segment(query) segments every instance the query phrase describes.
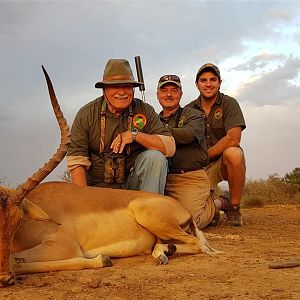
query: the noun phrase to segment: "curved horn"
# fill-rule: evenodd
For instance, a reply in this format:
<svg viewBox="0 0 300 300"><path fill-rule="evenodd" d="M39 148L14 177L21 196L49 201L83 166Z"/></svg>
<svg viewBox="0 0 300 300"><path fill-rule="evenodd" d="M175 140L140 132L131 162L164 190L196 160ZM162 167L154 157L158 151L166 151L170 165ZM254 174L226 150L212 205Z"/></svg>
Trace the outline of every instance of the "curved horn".
<svg viewBox="0 0 300 300"><path fill-rule="evenodd" d="M64 117L57 100L53 86L49 77L44 67L42 65L43 72L45 76L47 83L50 98L54 113L58 122L61 133L61 142L59 147L56 152L50 160L41 168L29 178L28 178L26 182L17 187L16 191L18 195L16 200L14 200L16 205L20 206L23 200L29 192L33 190L42 180L48 176L63 159L67 152L67 148L70 142L70 131L66 120Z"/></svg>

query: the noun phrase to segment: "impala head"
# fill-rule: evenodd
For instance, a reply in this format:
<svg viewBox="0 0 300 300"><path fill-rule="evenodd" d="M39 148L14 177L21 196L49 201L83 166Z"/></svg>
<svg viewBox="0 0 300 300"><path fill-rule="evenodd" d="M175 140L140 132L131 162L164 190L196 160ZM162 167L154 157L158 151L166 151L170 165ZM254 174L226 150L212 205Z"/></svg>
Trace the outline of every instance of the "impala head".
<svg viewBox="0 0 300 300"><path fill-rule="evenodd" d="M13 283L15 277L10 265L10 253L13 240L15 234L22 219L23 212L21 205L25 197L47 176L51 173L54 169L63 159L67 152L67 147L70 140L70 135L69 128L58 103L55 94L52 84L46 70L42 66L47 83L50 97L53 109L61 131L61 142L57 151L49 161L26 181L15 189L11 189L4 186L0 186L0 286L6 286Z"/></svg>

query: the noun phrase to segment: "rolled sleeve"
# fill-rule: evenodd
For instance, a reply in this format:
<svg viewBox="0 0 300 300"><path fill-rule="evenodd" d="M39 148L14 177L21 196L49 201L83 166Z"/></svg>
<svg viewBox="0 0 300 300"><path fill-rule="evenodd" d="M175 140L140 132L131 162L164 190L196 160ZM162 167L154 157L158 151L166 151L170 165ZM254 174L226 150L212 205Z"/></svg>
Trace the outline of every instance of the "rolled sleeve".
<svg viewBox="0 0 300 300"><path fill-rule="evenodd" d="M161 140L165 147L166 151L166 157L172 157L175 153L176 149L176 145L174 137L171 136L159 135L158 136Z"/></svg>
<svg viewBox="0 0 300 300"><path fill-rule="evenodd" d="M67 159L67 167L69 171L71 171L75 169L75 168L79 166L83 166L87 169L89 169L91 165L91 163L88 157L82 156L68 156Z"/></svg>

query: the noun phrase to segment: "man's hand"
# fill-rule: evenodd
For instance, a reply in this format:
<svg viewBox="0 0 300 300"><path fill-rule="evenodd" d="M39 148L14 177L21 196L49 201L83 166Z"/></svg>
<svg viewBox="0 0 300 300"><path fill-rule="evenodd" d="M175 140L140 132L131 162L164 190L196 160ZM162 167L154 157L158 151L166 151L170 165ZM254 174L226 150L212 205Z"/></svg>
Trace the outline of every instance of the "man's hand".
<svg viewBox="0 0 300 300"><path fill-rule="evenodd" d="M110 147L113 151L115 153L122 153L124 149L127 144L131 144L133 141L132 135L131 131L127 131L120 134L118 134L118 135L113 141Z"/></svg>

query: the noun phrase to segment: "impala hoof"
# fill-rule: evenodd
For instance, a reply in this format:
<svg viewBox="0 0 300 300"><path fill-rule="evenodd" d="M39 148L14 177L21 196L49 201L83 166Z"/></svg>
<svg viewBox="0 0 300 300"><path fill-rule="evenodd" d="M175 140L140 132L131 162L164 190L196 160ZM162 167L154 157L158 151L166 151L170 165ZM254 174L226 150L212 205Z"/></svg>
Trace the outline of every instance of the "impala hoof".
<svg viewBox="0 0 300 300"><path fill-rule="evenodd" d="M162 253L157 256L153 256L157 264L164 264L164 265L168 263L168 257L163 253Z"/></svg>
<svg viewBox="0 0 300 300"><path fill-rule="evenodd" d="M171 243L169 243L168 246L168 250L163 252L165 253L164 254L168 256L172 256L176 251L177 250L176 245L175 245Z"/></svg>
<svg viewBox="0 0 300 300"><path fill-rule="evenodd" d="M4 287L14 284L15 278L15 277L14 273L10 272L11 273L1 274L0 277L0 287Z"/></svg>
<svg viewBox="0 0 300 300"><path fill-rule="evenodd" d="M103 267L109 267L113 266L112 262L109 256L103 255L102 257Z"/></svg>

